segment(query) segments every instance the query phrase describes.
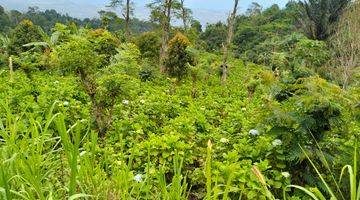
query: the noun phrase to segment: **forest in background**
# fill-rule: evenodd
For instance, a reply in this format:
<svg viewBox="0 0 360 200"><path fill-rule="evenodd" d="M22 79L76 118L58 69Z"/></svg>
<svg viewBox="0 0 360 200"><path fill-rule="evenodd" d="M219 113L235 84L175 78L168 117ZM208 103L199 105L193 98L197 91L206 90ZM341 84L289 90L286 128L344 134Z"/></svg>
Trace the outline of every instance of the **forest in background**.
<svg viewBox="0 0 360 200"><path fill-rule="evenodd" d="M242 2L236 0L227 21L204 26L192 16L192 10L185 7L185 0L152 0L147 6L151 11L150 21L143 21L133 18L134 0L110 0L107 11L99 11L99 19L78 19L49 10L43 11L31 6L26 12L8 11L0 6L0 189L1 199L174 199L182 200L214 199L347 199L356 200L360 198L358 137L360 132L360 17L360 5L358 1L342 0L328 0L290 1L283 9L276 5L266 8L254 2L244 14L237 11ZM181 21L182 26L172 26L173 20ZM110 11L116 8L121 12Z"/></svg>

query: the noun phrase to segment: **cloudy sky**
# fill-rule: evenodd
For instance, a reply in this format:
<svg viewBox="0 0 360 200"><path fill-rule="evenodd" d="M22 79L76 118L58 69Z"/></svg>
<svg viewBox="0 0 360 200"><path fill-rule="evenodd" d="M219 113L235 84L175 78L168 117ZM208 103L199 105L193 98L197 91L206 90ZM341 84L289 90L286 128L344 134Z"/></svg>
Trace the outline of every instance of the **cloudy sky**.
<svg viewBox="0 0 360 200"><path fill-rule="evenodd" d="M104 9L105 5L111 0L0 0L0 4L7 9L15 9L25 11L30 6L38 6L41 10L48 9L54 9L62 13L67 13L72 16L80 18L93 17L98 17L97 11ZM216 22L220 20L224 20L230 11L234 0L185 0L187 6L193 10L195 18L202 22L203 24ZM288 0L240 0L240 11L244 12L252 2L256 2L265 7L267 7L275 3L281 6L284 6ZM147 19L149 12L144 6L152 0L134 0L136 5L135 16L141 19Z"/></svg>

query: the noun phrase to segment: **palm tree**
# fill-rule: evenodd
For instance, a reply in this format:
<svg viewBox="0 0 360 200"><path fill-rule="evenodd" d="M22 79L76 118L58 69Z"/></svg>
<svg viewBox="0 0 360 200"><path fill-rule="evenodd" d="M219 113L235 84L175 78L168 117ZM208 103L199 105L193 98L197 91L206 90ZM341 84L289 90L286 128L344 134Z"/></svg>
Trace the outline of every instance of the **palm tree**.
<svg viewBox="0 0 360 200"><path fill-rule="evenodd" d="M307 34L309 38L319 40L326 40L330 36L331 36L334 31L334 26L338 21L343 11L348 5L352 0L305 0L299 2L301 9L301 15L299 15L299 21L303 21L303 25Z"/></svg>

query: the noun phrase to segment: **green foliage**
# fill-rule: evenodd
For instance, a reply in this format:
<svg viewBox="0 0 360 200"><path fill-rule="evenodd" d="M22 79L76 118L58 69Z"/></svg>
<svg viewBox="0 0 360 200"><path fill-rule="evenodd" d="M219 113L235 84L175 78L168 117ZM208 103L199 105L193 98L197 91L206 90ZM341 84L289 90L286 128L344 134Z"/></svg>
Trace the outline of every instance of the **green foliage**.
<svg viewBox="0 0 360 200"><path fill-rule="evenodd" d="M198 32L199 33L203 32L202 31L202 26L200 22L196 20L192 20L191 23L191 28Z"/></svg>
<svg viewBox="0 0 360 200"><path fill-rule="evenodd" d="M42 11L37 7L29 7L27 11L21 12L15 10L5 11L2 6L0 9L0 32L8 33L20 22L27 19L32 21L35 24L41 27L46 33L50 34L54 26L59 23L67 25L71 25L72 24L81 27L88 27L94 29L104 28L102 23L103 13L102 11L99 12L100 18L89 18L81 19L77 18L64 14L60 13L53 9ZM156 25L150 22L140 20L136 18L132 18L130 26L131 31L136 34L141 33L148 31L154 30L156 27ZM124 20L116 16L116 14L111 12L106 12L106 14L111 13L116 17L108 17L108 30L114 33L124 28Z"/></svg>
<svg viewBox="0 0 360 200"><path fill-rule="evenodd" d="M146 59L146 58L151 60L154 61L158 61L160 52L159 53L160 46L161 44L159 35L155 32L148 32L141 34L136 40L136 44L139 48L140 51L142 55L142 58Z"/></svg>
<svg viewBox="0 0 360 200"><path fill-rule="evenodd" d="M9 38L8 37L8 36L0 34L0 65L3 65L7 63L9 61L7 60L10 53L10 48L11 42Z"/></svg>
<svg viewBox="0 0 360 200"><path fill-rule="evenodd" d="M310 1L306 0L304 1L300 1L300 5L303 10L301 15L299 16L301 21L305 21L305 26L304 28L309 38L317 40L325 40L332 35L334 31L333 27L338 21L343 11L351 1L349 0L316 0Z"/></svg>
<svg viewBox="0 0 360 200"><path fill-rule="evenodd" d="M119 45L120 43L118 39L109 32L105 30L101 29L95 29L97 30L90 31L88 34L88 40L92 43L92 47L95 52L99 55L104 56L104 60L102 64L102 66L107 66L110 62L110 58L117 53L116 49Z"/></svg>
<svg viewBox="0 0 360 200"><path fill-rule="evenodd" d="M280 37L274 37L266 40L245 53L243 57L256 63L270 66L274 71L279 70L280 74L284 77L289 75L288 81L293 83L293 79L297 79L301 77L307 77L313 74L312 70L318 72L329 63L331 53L326 43L319 41L307 39L301 34L294 33L292 35ZM322 74L319 74L324 78L328 79L329 77Z"/></svg>
<svg viewBox="0 0 360 200"><path fill-rule="evenodd" d="M68 42L66 42L58 46L53 53L53 57L54 61L58 66L61 71L68 72L79 73L82 77L87 73L93 72L100 67L100 62L104 58L97 54L92 45L91 42L82 37L76 36Z"/></svg>
<svg viewBox="0 0 360 200"><path fill-rule="evenodd" d="M8 16L6 12L5 13L5 9L1 6L0 7L0 32L4 32L8 31L9 27L11 27L11 21Z"/></svg>
<svg viewBox="0 0 360 200"><path fill-rule="evenodd" d="M348 164L343 167L340 174L338 183L333 177L333 180L335 187L331 188L329 183L325 179L321 172L314 162L309 156L307 152L302 148L301 148L306 157L313 167L322 183L325 187L325 192L320 192L322 191L318 187L310 188L309 189L301 186L295 185L290 185L286 188L292 188L300 190L310 197L315 200L320 199L326 199L325 196L330 196L330 199L334 199L334 200L347 198L352 200L359 199L360 197L359 191L359 187L357 175L358 170L358 142L356 138L353 145L354 150L353 154L352 165ZM346 193L340 189L339 185L342 181L343 177L344 177L346 172L348 172L349 178L349 188L346 188ZM332 176L334 177L333 171L327 167ZM284 199L287 199L287 195L284 189ZM322 156L326 159L323 152L321 152ZM327 164L327 162L325 159L325 163Z"/></svg>
<svg viewBox="0 0 360 200"><path fill-rule="evenodd" d="M331 190L335 197L342 190L345 198L354 196L354 183L357 168L347 166L353 183L332 181L343 177L329 172L339 170L352 159L351 150L352 142L360 132L359 89L356 84L345 90L322 78L318 74L329 59L330 55L325 42L308 39L298 32L296 23L291 17L296 11L298 3L289 3L284 10L275 5L264 10L258 4L253 4L246 14L237 17L235 34L237 39L231 49L236 49L236 57L243 57L245 61L229 57L229 74L226 87L221 85L219 67L222 62L221 56L203 50L218 51L226 35L226 26L222 24L210 25L205 32L199 33L199 25L195 23L193 27L184 31L184 35L177 33L169 43L168 56L164 64L170 79L160 74L155 61L159 54L159 37L153 31L134 37L133 43L120 43L119 34L113 34L103 29L78 28L75 24L57 24L51 29L52 35L20 46L24 51L13 55L15 71L11 79L5 66L0 69L0 198L9 199L193 199L273 199L281 197L296 199L306 199L307 195L327 198ZM1 53L7 58L9 41L3 36L5 42L1 43ZM108 28L112 30L115 17L108 20ZM156 9L161 9L162 1L154 1ZM35 10L32 16L41 16L41 12ZM172 28L170 35L181 29ZM121 19L116 27L122 27ZM316 187L308 190L307 185ZM303 191L290 189L294 187Z"/></svg>
<svg viewBox="0 0 360 200"><path fill-rule="evenodd" d="M166 70L166 71L170 76L175 77L179 79L181 79L187 74L188 70L188 65L194 65L194 60L193 56L187 49L190 45L190 41L183 35L181 33L177 33L172 40L169 41L169 45L168 56L165 62Z"/></svg>
<svg viewBox="0 0 360 200"><path fill-rule="evenodd" d="M330 54L327 46L325 42L305 39L299 41L296 45L294 52L295 59L298 59L300 63L302 60L301 66L317 69L324 65L328 62L330 58Z"/></svg>
<svg viewBox="0 0 360 200"><path fill-rule="evenodd" d="M24 52L19 54L19 55L14 57L13 60L14 64L14 68L17 69L17 68L22 70L30 76L32 71L43 70L46 68L45 59L43 55L37 52L31 52L27 51L29 52Z"/></svg>
<svg viewBox="0 0 360 200"><path fill-rule="evenodd" d="M108 106L113 105L118 98L121 100L128 98L127 99L131 96L130 93L134 93L136 90L138 86L138 84L137 80L127 75L121 74L116 74L114 75L107 75L102 77L98 80L98 84L99 86L97 89L97 101L98 101L103 104Z"/></svg>
<svg viewBox="0 0 360 200"><path fill-rule="evenodd" d="M200 39L204 41L205 41L206 46L206 50L212 52L216 51L220 51L222 47L222 43L224 43L227 35L227 30L226 26L222 23L218 22L220 23L215 24L211 24L207 26L204 32L200 34Z"/></svg>
<svg viewBox="0 0 360 200"><path fill-rule="evenodd" d="M118 46L120 47L116 49L118 53L111 58L112 65L108 68L106 70L114 72L128 74L128 75L137 76L139 73L141 68L139 64L139 62L141 55L140 51L136 45L132 43L125 43Z"/></svg>
<svg viewBox="0 0 360 200"><path fill-rule="evenodd" d="M267 40L271 40L275 38L284 36L288 35L294 28L295 30L293 17L290 13L294 10L289 3L285 9L281 9L276 5L274 5L264 11L260 10L248 16L238 16L236 19L235 24L234 47L235 55L239 57L243 53L249 54L249 51L251 51L261 44ZM258 55L254 54L253 56L254 58Z"/></svg>
<svg viewBox="0 0 360 200"><path fill-rule="evenodd" d="M11 41L11 53L14 54L19 54L26 51L30 49L31 48L23 46L24 45L33 42L38 42L43 41L44 35L44 34L40 27L39 27L35 25L29 20L24 20L18 24L12 31L10 35Z"/></svg>

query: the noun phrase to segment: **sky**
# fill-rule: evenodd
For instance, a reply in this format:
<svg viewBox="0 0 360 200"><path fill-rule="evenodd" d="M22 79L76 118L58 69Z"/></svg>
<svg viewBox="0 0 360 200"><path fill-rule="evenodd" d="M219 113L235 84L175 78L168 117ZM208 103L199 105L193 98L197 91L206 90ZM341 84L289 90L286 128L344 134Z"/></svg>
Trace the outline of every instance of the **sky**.
<svg viewBox="0 0 360 200"><path fill-rule="evenodd" d="M0 5L8 9L16 9L22 11L26 11L29 6L38 6L41 10L50 9L54 9L62 13L67 13L71 16L79 18L84 18L88 17L90 18L98 16L97 11L104 9L105 5L111 0L0 0ZM185 0L186 5L193 10L193 14L195 18L205 25L207 23L214 23L220 21L225 21L233 5L233 0ZM282 7L286 4L288 0L240 0L239 7L240 12L244 12L252 2L257 2L265 8L270 6L275 3ZM135 17L146 20L149 14L149 10L144 6L152 0L133 0L136 6L135 11Z"/></svg>

